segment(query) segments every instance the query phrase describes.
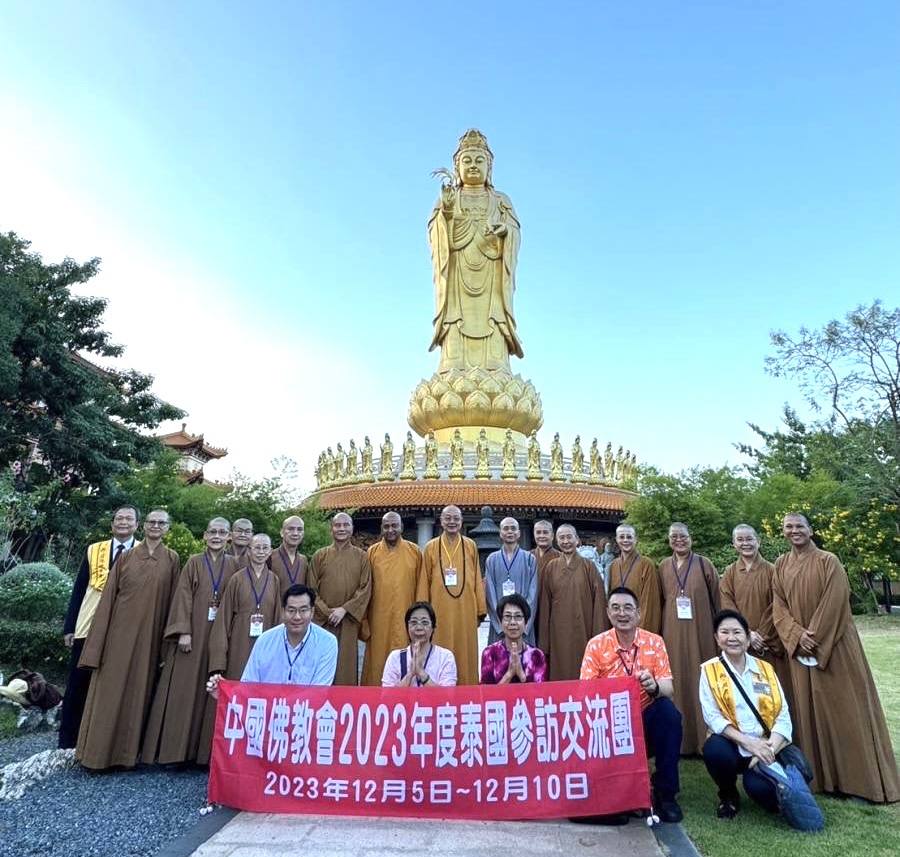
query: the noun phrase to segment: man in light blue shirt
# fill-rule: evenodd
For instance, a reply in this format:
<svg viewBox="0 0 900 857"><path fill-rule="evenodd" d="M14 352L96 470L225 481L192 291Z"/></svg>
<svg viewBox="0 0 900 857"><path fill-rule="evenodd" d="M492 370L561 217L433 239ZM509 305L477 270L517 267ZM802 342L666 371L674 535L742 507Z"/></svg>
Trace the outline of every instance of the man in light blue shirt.
<svg viewBox="0 0 900 857"><path fill-rule="evenodd" d="M311 622L316 596L315 589L296 583L282 593L283 623L265 632L257 639L241 677L242 682L327 686L332 685L336 669L338 650L336 637ZM220 676L212 675L207 683L207 691L217 699Z"/></svg>

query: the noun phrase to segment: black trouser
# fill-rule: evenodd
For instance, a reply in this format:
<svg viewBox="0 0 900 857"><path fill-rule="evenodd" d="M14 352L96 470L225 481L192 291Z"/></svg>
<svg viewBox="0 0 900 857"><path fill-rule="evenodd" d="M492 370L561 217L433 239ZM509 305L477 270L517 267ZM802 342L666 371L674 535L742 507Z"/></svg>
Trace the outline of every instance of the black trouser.
<svg viewBox="0 0 900 857"><path fill-rule="evenodd" d="M668 697L660 697L643 711L643 721L645 736L653 743L655 758L655 773L653 779L654 789L661 798L674 798L680 789L678 765L682 738L682 715Z"/></svg>
<svg viewBox="0 0 900 857"><path fill-rule="evenodd" d="M778 804L775 786L771 781L754 769L749 768L750 758L741 755L736 744L719 734L708 737L702 750L704 762L710 775L718 786L720 800L734 800L738 797L737 786L737 776L743 773L743 786L748 795L757 803L770 812L778 812Z"/></svg>
<svg viewBox="0 0 900 857"><path fill-rule="evenodd" d="M61 708L58 747L62 749L76 748L78 736L91 678L93 671L88 669L79 668L78 664L85 642L83 638L74 640L71 652L66 689Z"/></svg>

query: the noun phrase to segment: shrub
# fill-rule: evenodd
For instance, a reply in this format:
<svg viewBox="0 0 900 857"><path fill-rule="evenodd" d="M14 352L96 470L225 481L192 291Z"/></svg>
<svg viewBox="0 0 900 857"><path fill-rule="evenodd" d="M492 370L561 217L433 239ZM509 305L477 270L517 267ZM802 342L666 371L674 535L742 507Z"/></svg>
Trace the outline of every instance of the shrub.
<svg viewBox="0 0 900 857"><path fill-rule="evenodd" d="M69 654L63 642L61 621L52 623L44 622L18 621L4 617L0 619L0 663L9 665L14 668L25 667L42 672L48 677L59 673L60 667L68 660Z"/></svg>
<svg viewBox="0 0 900 857"><path fill-rule="evenodd" d="M0 616L4 619L50 623L56 626L60 626L66 610L72 587L72 581L55 566L48 563L31 563L20 565L0 576Z"/></svg>

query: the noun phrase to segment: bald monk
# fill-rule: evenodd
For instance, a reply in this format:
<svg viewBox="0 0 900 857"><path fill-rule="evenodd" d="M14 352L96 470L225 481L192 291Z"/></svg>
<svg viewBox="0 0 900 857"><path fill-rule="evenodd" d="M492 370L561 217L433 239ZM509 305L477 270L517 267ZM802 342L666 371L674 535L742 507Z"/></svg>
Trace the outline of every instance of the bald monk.
<svg viewBox="0 0 900 857"><path fill-rule="evenodd" d="M280 587L277 576L266 565L272 552L270 536L256 533L252 538L249 551L249 562L230 578L225 588L220 606L210 634L208 673L222 674L229 680L239 681L256 641L263 632L279 624L281 617Z"/></svg>
<svg viewBox="0 0 900 857"><path fill-rule="evenodd" d="M249 551L250 543L254 533L253 523L248 519L244 518L238 518L233 522L227 552L236 558L240 566L249 559Z"/></svg>
<svg viewBox="0 0 900 857"><path fill-rule="evenodd" d="M461 535L462 513L457 506L449 505L442 510L440 520L443 532L425 546L423 553L423 572L418 586L417 601L429 601L434 608L437 619L433 642L452 651L456 660L459 685L478 685L480 680L478 626L486 615L486 602L477 548L474 541Z"/></svg>
<svg viewBox="0 0 900 857"><path fill-rule="evenodd" d="M538 638L547 657L549 672L548 679L552 681L579 679L585 649L589 640L609 628L606 597L601 579L593 563L577 553L578 537L574 527L565 523L558 528L556 537L560 555L551 560L545 568L540 597Z"/></svg>
<svg viewBox="0 0 900 857"><path fill-rule="evenodd" d="M305 532L305 525L303 519L298 516L290 516L284 520L280 531L281 541L280 547L271 554L268 564L278 578L281 592L285 592L290 586L306 583L308 568L306 557L298 551L303 540Z"/></svg>
<svg viewBox="0 0 900 857"><path fill-rule="evenodd" d="M675 522L669 526L669 542L674 554L659 565L659 575L663 601L662 635L669 655L675 690L674 701L683 718L682 755L700 754L708 734L697 691L701 664L717 656L712 620L719 609L719 578L713 563L707 558L692 551L692 539L686 524Z"/></svg>
<svg viewBox="0 0 900 857"><path fill-rule="evenodd" d="M366 686L380 686L386 660L391 651L405 648L409 642L405 619L406 610L416 601L416 592L422 572L422 554L418 546L402 538L403 524L399 513L389 511L381 518L381 540L367 550L371 573L371 597L362 630L362 637L367 642L363 667L362 684Z"/></svg>
<svg viewBox="0 0 900 857"><path fill-rule="evenodd" d="M224 553L231 527L225 518L213 518L205 531L206 552L190 557L179 575L164 634L169 646L151 710L141 755L144 762L167 764L190 762L208 764L211 752L209 743L201 744L201 733L211 736L216 706L205 689L208 674L208 639L226 584L238 568L235 558Z"/></svg>
<svg viewBox="0 0 900 857"><path fill-rule="evenodd" d="M619 587L626 587L633 591L638 598L640 611L639 627L655 634L660 634L662 615L662 602L657 567L653 560L640 554L637 549L637 537L635 528L628 524L621 524L616 528L615 538L620 551L620 556L611 561L609 568L609 591Z"/></svg>
<svg viewBox="0 0 900 857"><path fill-rule="evenodd" d="M738 524L733 530L732 541L739 558L725 569L720 580L719 588L721 609L737 610L745 617L750 627L750 648L754 656L764 659L773 666L787 698L789 711L793 712L794 704L790 666L774 625L772 616L773 602L772 583L775 567L760 554L758 536L754 528L747 524Z"/></svg>
<svg viewBox="0 0 900 857"><path fill-rule="evenodd" d="M792 550L776 559L773 583L773 619L790 661L796 705L794 714L795 739L810 760L814 773L813 789L857 796L876 803L900 801L900 779L882 708L849 606L850 589L846 572L835 555L818 549L812 541L812 529L803 514L791 513L783 519L783 533Z"/></svg>
<svg viewBox="0 0 900 857"><path fill-rule="evenodd" d="M360 625L366 613L371 593L371 570L366 552L352 544L353 524L351 516L342 512L334 516L331 523L333 544L317 551L310 561L307 584L317 592L314 608L314 622L334 634L338 640L338 664L333 685L356 686L359 680L358 641Z"/></svg>

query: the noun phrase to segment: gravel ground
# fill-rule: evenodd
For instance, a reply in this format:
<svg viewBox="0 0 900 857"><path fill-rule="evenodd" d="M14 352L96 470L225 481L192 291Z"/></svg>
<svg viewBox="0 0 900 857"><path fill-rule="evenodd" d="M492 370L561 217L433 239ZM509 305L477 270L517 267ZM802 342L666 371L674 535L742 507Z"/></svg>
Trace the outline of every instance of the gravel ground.
<svg viewBox="0 0 900 857"><path fill-rule="evenodd" d="M20 800L0 801L0 857L133 857L148 857L201 821L199 811L206 800L207 771L198 769L175 771L147 766L128 771L93 773L77 766L30 787ZM0 766L27 758L37 752L56 747L56 732L0 740Z"/></svg>

